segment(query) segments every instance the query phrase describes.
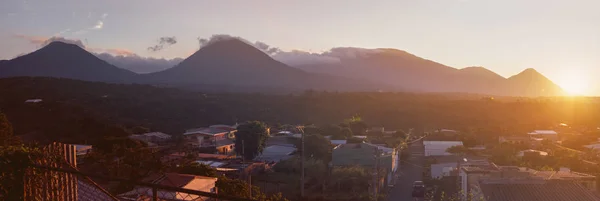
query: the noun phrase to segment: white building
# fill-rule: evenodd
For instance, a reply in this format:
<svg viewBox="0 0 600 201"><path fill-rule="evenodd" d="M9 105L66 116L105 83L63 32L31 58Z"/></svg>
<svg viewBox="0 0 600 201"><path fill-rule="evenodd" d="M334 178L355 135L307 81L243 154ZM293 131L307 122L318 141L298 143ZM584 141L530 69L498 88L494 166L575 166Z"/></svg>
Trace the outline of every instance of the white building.
<svg viewBox="0 0 600 201"><path fill-rule="evenodd" d="M38 103L44 101L41 99L29 99L24 102L26 103Z"/></svg>
<svg viewBox="0 0 600 201"><path fill-rule="evenodd" d="M543 139L547 139L554 142L558 141L558 134L556 131L550 130L536 130L527 134L532 138Z"/></svg>
<svg viewBox="0 0 600 201"><path fill-rule="evenodd" d="M425 141L423 142L425 149L425 156L448 156L453 154L446 152L447 149L454 146L463 146L463 145L462 141Z"/></svg>

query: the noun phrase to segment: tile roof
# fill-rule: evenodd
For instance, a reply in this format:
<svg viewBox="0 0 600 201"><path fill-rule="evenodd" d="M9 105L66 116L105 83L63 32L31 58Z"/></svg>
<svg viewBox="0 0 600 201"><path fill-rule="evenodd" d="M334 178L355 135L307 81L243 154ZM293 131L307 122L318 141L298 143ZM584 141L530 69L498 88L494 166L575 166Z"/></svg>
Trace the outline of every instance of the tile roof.
<svg viewBox="0 0 600 201"><path fill-rule="evenodd" d="M490 182L482 181L480 186L486 201L596 201L600 200L600 196L586 189L582 186L572 181L554 180L542 181L518 182L513 181L511 182Z"/></svg>
<svg viewBox="0 0 600 201"><path fill-rule="evenodd" d="M180 188L184 187L194 180L205 180L216 181L217 179L218 178L193 175L186 174L170 173L165 173L163 178L159 179L160 180L155 183L162 185L176 187L180 187Z"/></svg>
<svg viewBox="0 0 600 201"><path fill-rule="evenodd" d="M208 135L212 135L223 134L229 132L229 131L220 128L216 128L212 127L214 128L199 128L186 130L186 132L182 135L200 134Z"/></svg>

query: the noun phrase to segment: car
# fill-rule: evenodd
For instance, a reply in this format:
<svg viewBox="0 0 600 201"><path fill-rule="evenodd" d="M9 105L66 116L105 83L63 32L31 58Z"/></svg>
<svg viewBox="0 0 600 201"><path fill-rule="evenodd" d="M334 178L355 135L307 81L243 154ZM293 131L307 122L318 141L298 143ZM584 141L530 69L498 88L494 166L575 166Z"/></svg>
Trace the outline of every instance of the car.
<svg viewBox="0 0 600 201"><path fill-rule="evenodd" d="M424 181L414 181L413 184L412 197L417 197L421 198L425 196L425 186L423 182Z"/></svg>

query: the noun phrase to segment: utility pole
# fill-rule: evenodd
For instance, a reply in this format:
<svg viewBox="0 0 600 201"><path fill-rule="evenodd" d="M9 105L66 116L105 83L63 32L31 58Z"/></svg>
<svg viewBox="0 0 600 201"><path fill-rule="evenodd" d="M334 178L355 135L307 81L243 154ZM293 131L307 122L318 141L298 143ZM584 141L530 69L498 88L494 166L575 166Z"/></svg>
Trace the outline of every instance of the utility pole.
<svg viewBox="0 0 600 201"><path fill-rule="evenodd" d="M245 143L243 139L242 141L242 155L243 161L245 164Z"/></svg>
<svg viewBox="0 0 600 201"><path fill-rule="evenodd" d="M301 133L301 172L300 195L301 199L304 198L304 193L305 175L305 148L304 150L305 135L303 126L297 126L298 129Z"/></svg>
<svg viewBox="0 0 600 201"><path fill-rule="evenodd" d="M375 163L374 181L373 196L376 200L378 196L379 180L379 161L380 151L378 147L375 147L375 153L374 155Z"/></svg>

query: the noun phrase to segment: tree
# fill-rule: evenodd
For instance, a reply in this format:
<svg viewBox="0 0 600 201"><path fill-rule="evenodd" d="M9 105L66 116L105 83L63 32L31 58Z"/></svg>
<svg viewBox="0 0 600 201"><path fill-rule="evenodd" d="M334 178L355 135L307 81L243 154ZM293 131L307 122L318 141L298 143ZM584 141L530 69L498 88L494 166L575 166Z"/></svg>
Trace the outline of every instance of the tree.
<svg viewBox="0 0 600 201"><path fill-rule="evenodd" d="M0 113L0 146L5 146L18 144L18 140L13 134L13 130L12 126L6 117L3 113Z"/></svg>
<svg viewBox="0 0 600 201"><path fill-rule="evenodd" d="M306 149L305 155L306 159L311 158L324 161L327 164L331 159L332 147L330 141L324 137L320 135L306 135L305 138L304 148ZM293 138L293 143L298 150L298 151L302 151L301 139Z"/></svg>
<svg viewBox="0 0 600 201"><path fill-rule="evenodd" d="M322 128L322 133L318 133L324 136L331 136L333 140L334 139L341 139L339 138L346 139L341 135L341 131L342 129L340 126L336 125L327 125Z"/></svg>
<svg viewBox="0 0 600 201"><path fill-rule="evenodd" d="M458 146L454 146L447 148L446 152L456 155L464 155L471 154L474 152L468 148L465 147L461 145L456 145Z"/></svg>
<svg viewBox="0 0 600 201"><path fill-rule="evenodd" d="M202 176L213 177L217 177L217 173L216 170L207 165L203 164L193 163L186 165L182 166L177 169L177 172L183 174L189 174Z"/></svg>
<svg viewBox="0 0 600 201"><path fill-rule="evenodd" d="M365 133L368 128L368 125L364 122L360 116L356 115L355 115L350 118L351 119L346 119L344 123L348 125L348 128L350 128L354 134L359 135L361 135Z"/></svg>
<svg viewBox="0 0 600 201"><path fill-rule="evenodd" d="M349 128L342 128L341 132L340 132L342 136L344 136L345 139L348 139L353 137L353 133L351 129Z"/></svg>
<svg viewBox="0 0 600 201"><path fill-rule="evenodd" d="M235 134L236 137L235 142L235 150L237 154L242 155L243 159L251 160L261 154L266 144L266 141L268 137L268 130L266 124L262 122L258 121L250 121L238 126L237 131Z"/></svg>

